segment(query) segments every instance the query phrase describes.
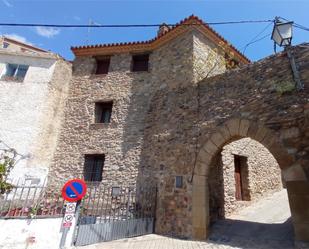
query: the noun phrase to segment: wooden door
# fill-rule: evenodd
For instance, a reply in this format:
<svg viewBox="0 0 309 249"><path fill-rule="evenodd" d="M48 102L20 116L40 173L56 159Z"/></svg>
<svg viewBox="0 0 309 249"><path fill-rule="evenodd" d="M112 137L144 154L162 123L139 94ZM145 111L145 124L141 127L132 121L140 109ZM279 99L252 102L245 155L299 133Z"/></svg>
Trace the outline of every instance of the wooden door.
<svg viewBox="0 0 309 249"><path fill-rule="evenodd" d="M243 200L242 185L241 165L241 157L236 155L234 155L234 160L235 170L234 174L235 182L235 196L236 200Z"/></svg>

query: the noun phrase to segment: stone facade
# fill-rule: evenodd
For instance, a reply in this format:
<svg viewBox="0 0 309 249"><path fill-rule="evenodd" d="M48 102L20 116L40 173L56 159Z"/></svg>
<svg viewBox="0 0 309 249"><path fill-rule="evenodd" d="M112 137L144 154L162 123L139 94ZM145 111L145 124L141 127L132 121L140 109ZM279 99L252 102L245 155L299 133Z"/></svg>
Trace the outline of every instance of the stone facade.
<svg viewBox="0 0 309 249"><path fill-rule="evenodd" d="M278 191L282 188L281 177L281 170L276 160L270 152L261 144L249 138L243 138L225 145L222 149L222 151L219 155L218 160L213 163L210 173L209 181L210 203L210 212L211 220L214 220L214 218L227 217L231 214L236 213L242 208L276 191ZM244 161L242 166L245 172L241 172L244 178L242 182L244 193L244 201L237 201L235 197L236 187L234 174L235 170L235 160L234 155L241 156Z"/></svg>
<svg viewBox="0 0 309 249"><path fill-rule="evenodd" d="M63 114L63 108L66 97L71 74L71 64L67 62L55 54L42 52L24 52L5 49L0 49L0 136L0 140L15 150L21 155L18 162L9 176L13 182L20 181L29 180L33 183L39 184L48 174L49 164L53 155ZM7 64L20 64L29 66L26 75L22 81L17 81L3 77L6 71ZM1 142L1 149L5 148Z"/></svg>
<svg viewBox="0 0 309 249"><path fill-rule="evenodd" d="M250 138L261 144L250 144L255 152L248 152L248 161L252 167L250 171L252 182L247 183L253 198L259 198L259 193L273 191L279 186L281 174L276 166L275 159L286 183L295 181L306 182L309 176L308 97L309 73L308 69L309 53L308 44L301 45L292 49L305 87L303 91L296 91L289 62L285 52L225 73L225 65L226 51L210 39L213 34L205 35L199 31L200 26L191 26L182 33L160 45L154 39L153 43L124 45L96 46L73 48L76 58L73 64L73 77L65 110L65 118L51 168L52 179L69 178L83 175L84 157L88 154L106 154L102 182L111 185L131 184L150 185L153 181L158 187L156 218L156 232L185 238L206 239L209 233L211 186L212 166L223 159L223 167L216 174L223 174L231 150L237 143L223 149L223 158L221 152L224 146L242 138ZM95 102L114 101L110 124L99 124L94 122L94 112ZM308 212L299 213L297 204L292 210L292 216L297 218L294 226L299 239L306 240L305 233L309 227ZM150 53L148 72L130 72L132 53ZM96 64L95 57L112 55L110 68L107 75L94 75ZM262 153L262 145L274 156L264 160L262 155L259 162L264 165L257 173L254 153L258 150ZM183 185L179 187L175 186L175 176L182 177ZM236 201L230 200L231 211ZM266 161L271 163L271 169L265 166ZM171 30L158 40L169 36ZM260 179L267 175L264 183ZM233 195L227 191L226 196Z"/></svg>
<svg viewBox="0 0 309 249"><path fill-rule="evenodd" d="M197 58L201 58L215 47L207 39L195 41L200 37L200 33L194 30L183 34L156 50L151 51L149 61L149 70L145 72L130 72L132 55L128 53L114 54L111 59L108 75L95 75L96 61L93 56L87 56L77 57L73 63L73 77L65 112L65 122L62 127L59 142L52 167L51 175L56 179L60 177L69 178L83 175L84 163L84 156L88 154L105 154L105 159L102 182L118 186L122 184L135 184L137 180L138 169L143 166L141 160L145 123L145 118L148 113L153 94L158 90L166 91L192 84L194 80L193 51ZM94 111L95 103L101 101L113 101L113 108L110 124L99 124L94 122ZM222 72L226 66L221 63L211 70L212 74ZM201 64L206 68L199 67L205 71L210 71L210 64ZM222 55L212 56L213 60L222 57ZM168 101L164 107L169 108Z"/></svg>
<svg viewBox="0 0 309 249"><path fill-rule="evenodd" d="M209 231L208 226L210 217L209 200L211 194L209 188L211 168L221 151L223 146L240 138L249 137L264 145L277 161L285 181L308 181L309 172L308 163L308 86L309 82L308 65L308 43L294 48L293 52L306 90L296 91L289 61L285 52L272 56L253 64L245 66L235 70L203 80L195 87L180 88L173 91L160 90L155 93L146 121L147 125L144 138L144 146L142 156L144 167L140 172L141 177L156 179L159 187L159 194L157 206L157 217L156 232L166 234L176 234L183 237L206 238ZM303 211L303 224L294 224L295 231L308 231L307 211ZM182 176L186 180L182 189L175 188L175 175ZM196 95L200 98L197 106ZM292 218L296 217L292 209ZM170 108L165 108L167 101ZM309 238L302 236L304 240ZM298 213L297 220L300 221Z"/></svg>

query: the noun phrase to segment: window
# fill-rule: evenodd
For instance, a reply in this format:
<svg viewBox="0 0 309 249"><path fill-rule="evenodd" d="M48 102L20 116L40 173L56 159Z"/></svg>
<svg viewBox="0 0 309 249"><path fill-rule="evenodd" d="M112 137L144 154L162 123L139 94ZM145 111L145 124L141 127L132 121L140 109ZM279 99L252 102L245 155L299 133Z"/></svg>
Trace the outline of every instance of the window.
<svg viewBox="0 0 309 249"><path fill-rule="evenodd" d="M99 155L85 155L84 172L84 179L85 181L94 182L98 182L102 181L103 165L104 167L105 155L103 154Z"/></svg>
<svg viewBox="0 0 309 249"><path fill-rule="evenodd" d="M25 65L9 64L7 64L5 73L4 74L2 77L2 79L9 80L19 81L23 81L24 78L26 74L29 67L30 66Z"/></svg>
<svg viewBox="0 0 309 249"><path fill-rule="evenodd" d="M133 55L132 58L132 70L133 72L144 71L148 71L149 54L145 54L141 55Z"/></svg>
<svg viewBox="0 0 309 249"><path fill-rule="evenodd" d="M112 111L113 102L99 102L95 103L95 123L110 123Z"/></svg>
<svg viewBox="0 0 309 249"><path fill-rule="evenodd" d="M8 48L9 47L9 43L5 42L4 41L2 47L4 48Z"/></svg>
<svg viewBox="0 0 309 249"><path fill-rule="evenodd" d="M106 58L97 59L97 63L96 74L107 74L109 69L110 61L110 57L106 57Z"/></svg>

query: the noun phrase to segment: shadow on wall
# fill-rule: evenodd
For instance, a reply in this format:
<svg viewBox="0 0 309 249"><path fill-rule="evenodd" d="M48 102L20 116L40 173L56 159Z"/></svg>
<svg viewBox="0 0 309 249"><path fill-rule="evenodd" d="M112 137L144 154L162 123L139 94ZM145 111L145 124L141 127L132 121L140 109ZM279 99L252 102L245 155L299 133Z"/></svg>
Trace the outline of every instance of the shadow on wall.
<svg viewBox="0 0 309 249"><path fill-rule="evenodd" d="M221 220L217 222L211 226L211 233L208 241L212 243L245 249L253 249L270 248L274 249L278 248L283 249L290 249L294 248L293 227L292 222L290 217L283 223L269 224L254 222L239 220L233 220L229 219Z"/></svg>

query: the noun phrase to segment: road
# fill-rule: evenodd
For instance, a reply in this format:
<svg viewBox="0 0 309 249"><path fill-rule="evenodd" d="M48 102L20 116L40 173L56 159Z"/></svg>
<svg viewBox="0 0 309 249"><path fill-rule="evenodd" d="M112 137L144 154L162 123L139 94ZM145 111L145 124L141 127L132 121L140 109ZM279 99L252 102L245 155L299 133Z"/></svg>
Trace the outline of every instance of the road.
<svg viewBox="0 0 309 249"><path fill-rule="evenodd" d="M224 220L217 221L211 228L212 230L208 241L203 242L197 241L181 240L153 234L129 239L125 239L88 246L78 247L80 249L188 249L228 249L232 248L251 249L293 249L293 230L290 218L290 212L288 203L286 190L282 190L253 204L246 208L236 215L233 215Z"/></svg>

